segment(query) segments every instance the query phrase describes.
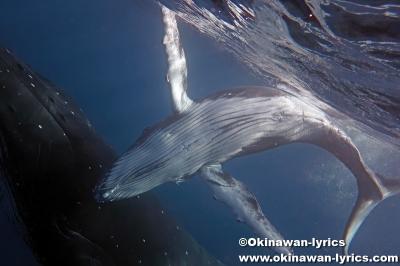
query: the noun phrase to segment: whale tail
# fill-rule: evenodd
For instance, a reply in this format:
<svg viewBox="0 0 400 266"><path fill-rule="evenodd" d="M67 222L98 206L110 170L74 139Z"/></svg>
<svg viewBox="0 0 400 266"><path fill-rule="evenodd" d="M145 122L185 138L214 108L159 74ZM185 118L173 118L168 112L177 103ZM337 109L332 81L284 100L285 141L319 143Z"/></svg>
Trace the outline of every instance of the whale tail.
<svg viewBox="0 0 400 266"><path fill-rule="evenodd" d="M348 254L350 244L357 231L370 212L383 200L393 195L400 193L400 179L388 179L372 171L364 162L359 151L348 136L343 131L328 123L322 124L319 123L314 125L312 132L306 136L301 137L300 141L316 145L330 152L346 166L353 174L357 178L358 196L350 216L345 227L343 238L347 244L344 248L344 253Z"/></svg>
<svg viewBox="0 0 400 266"><path fill-rule="evenodd" d="M343 251L345 255L348 255L350 243L363 222L369 214L380 202L389 197L400 193L400 180L388 179L381 176L382 175L371 173L374 179L372 183L364 182L357 182L358 188L358 196L355 204L353 208L350 216L345 227L343 238L345 240L346 244Z"/></svg>

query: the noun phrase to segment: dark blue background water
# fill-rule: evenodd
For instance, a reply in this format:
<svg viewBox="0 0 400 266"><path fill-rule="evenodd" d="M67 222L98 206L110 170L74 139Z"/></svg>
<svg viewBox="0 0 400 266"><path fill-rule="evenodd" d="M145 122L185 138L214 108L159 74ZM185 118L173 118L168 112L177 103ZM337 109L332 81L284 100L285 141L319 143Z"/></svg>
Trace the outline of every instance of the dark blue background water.
<svg viewBox="0 0 400 266"><path fill-rule="evenodd" d="M65 90L82 108L102 136L120 152L127 148L141 133L143 129L171 113L171 105L165 75L167 70L166 59L162 44L163 30L161 16L157 6L143 1L108 1L102 0L74 1L47 0L37 1L3 0L0 4L0 44L9 48L19 57L43 75ZM231 161L226 166L230 173L247 184L258 197L265 213L287 239L331 238L339 239L354 200L355 180L330 154L315 147L304 145L292 145L271 151ZM169 212L204 246L213 254L229 265L237 264L237 254L251 253L255 250L239 248L237 242L240 237L252 234L244 224L237 223L231 214L221 203L214 201L206 186L195 177L181 185L167 184L156 190ZM203 97L217 90L247 84L254 85L263 83L249 73L246 68L212 42L199 34L190 27L180 24L182 40L186 53L189 76L189 94L195 98ZM386 201L373 212L355 238L351 249L361 254L400 254L400 234L397 227L400 222L400 198L394 198ZM36 265L15 226L6 214L0 213L0 265ZM315 172L324 174L326 164L333 166L326 168L325 175L343 175L348 180L344 195L338 193L344 189L334 183L315 181ZM296 253L308 253L325 254L338 251L334 249L325 250L299 249ZM273 254L266 249L265 253Z"/></svg>

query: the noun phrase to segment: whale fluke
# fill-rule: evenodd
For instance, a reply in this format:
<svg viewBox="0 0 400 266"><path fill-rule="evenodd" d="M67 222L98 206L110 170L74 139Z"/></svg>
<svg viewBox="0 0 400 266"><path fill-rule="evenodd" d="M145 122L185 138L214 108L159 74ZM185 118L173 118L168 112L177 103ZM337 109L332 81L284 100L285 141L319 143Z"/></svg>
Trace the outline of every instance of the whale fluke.
<svg viewBox="0 0 400 266"><path fill-rule="evenodd" d="M330 124L316 124L312 133L304 136L300 140L316 145L330 152L349 168L356 178L357 182L358 194L357 199L350 216L346 224L343 237L346 243L343 253L348 254L350 244L356 233L370 212L383 200L400 192L400 179L388 179L374 172L366 165L361 156L358 149L344 132Z"/></svg>
<svg viewBox="0 0 400 266"><path fill-rule="evenodd" d="M358 196L349 219L346 225L343 238L345 240L346 244L343 251L346 256L349 252L349 246L353 238L357 231L368 215L380 202L389 197L400 193L400 180L390 179L385 178L378 174L370 173L377 178L373 181L376 181L375 186L364 183L357 182L358 186Z"/></svg>

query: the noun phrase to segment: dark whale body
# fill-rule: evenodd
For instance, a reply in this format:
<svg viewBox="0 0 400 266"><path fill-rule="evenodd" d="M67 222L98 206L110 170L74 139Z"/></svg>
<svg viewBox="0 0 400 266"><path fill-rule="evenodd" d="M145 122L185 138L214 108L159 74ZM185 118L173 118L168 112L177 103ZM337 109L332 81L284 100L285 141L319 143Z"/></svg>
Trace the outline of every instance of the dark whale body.
<svg viewBox="0 0 400 266"><path fill-rule="evenodd" d="M167 215L155 198L147 193L131 199L115 203L99 204L92 197L93 188L100 177L116 158L113 150L98 137L90 124L81 111L59 90L43 78L36 74L26 65L19 61L6 49L0 49L0 170L11 193L19 219L25 229L25 238L41 265L92 265L217 265L222 265L202 248Z"/></svg>

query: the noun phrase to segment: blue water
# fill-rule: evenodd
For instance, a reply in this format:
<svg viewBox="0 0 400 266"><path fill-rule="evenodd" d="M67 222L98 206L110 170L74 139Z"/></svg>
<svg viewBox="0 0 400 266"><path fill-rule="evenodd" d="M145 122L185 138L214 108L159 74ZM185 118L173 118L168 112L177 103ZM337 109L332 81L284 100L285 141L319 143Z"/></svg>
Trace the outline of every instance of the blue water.
<svg viewBox="0 0 400 266"><path fill-rule="evenodd" d="M65 90L82 108L97 130L118 152L124 151L141 133L143 129L171 114L171 104L165 77L167 65L162 42L163 28L160 14L156 6L145 1L111 1L99 0L77 1L43 0L39 2L34 1L2 0L0 4L0 44L13 50L16 55L29 64L37 71ZM226 164L226 169L236 177L245 182L258 198L265 213L287 239L310 239L314 237L339 239L355 198L355 179L332 155L313 146L296 144L259 154L233 160ZM237 254L252 253L251 249L240 248L237 243L240 237L253 235L245 225L236 222L231 213L221 203L214 201L207 187L195 176L188 181L180 185L168 184L156 189L158 195L167 209L194 238L210 252L228 265L238 265ZM187 25L180 24L181 35L188 65L189 94L194 98L200 98L218 90L243 85L261 85L264 81L255 76L240 62L214 42ZM351 248L359 254L400 254L400 234L397 227L400 222L400 198L396 197L385 201L371 214L356 236ZM0 265L36 265L33 258L18 232L7 215L0 215ZM324 250L300 249L295 251L300 254L331 254L338 251L334 249ZM323 181L323 174L334 176L331 183ZM345 177L344 188L335 183L341 176ZM265 254L273 254L268 249Z"/></svg>

